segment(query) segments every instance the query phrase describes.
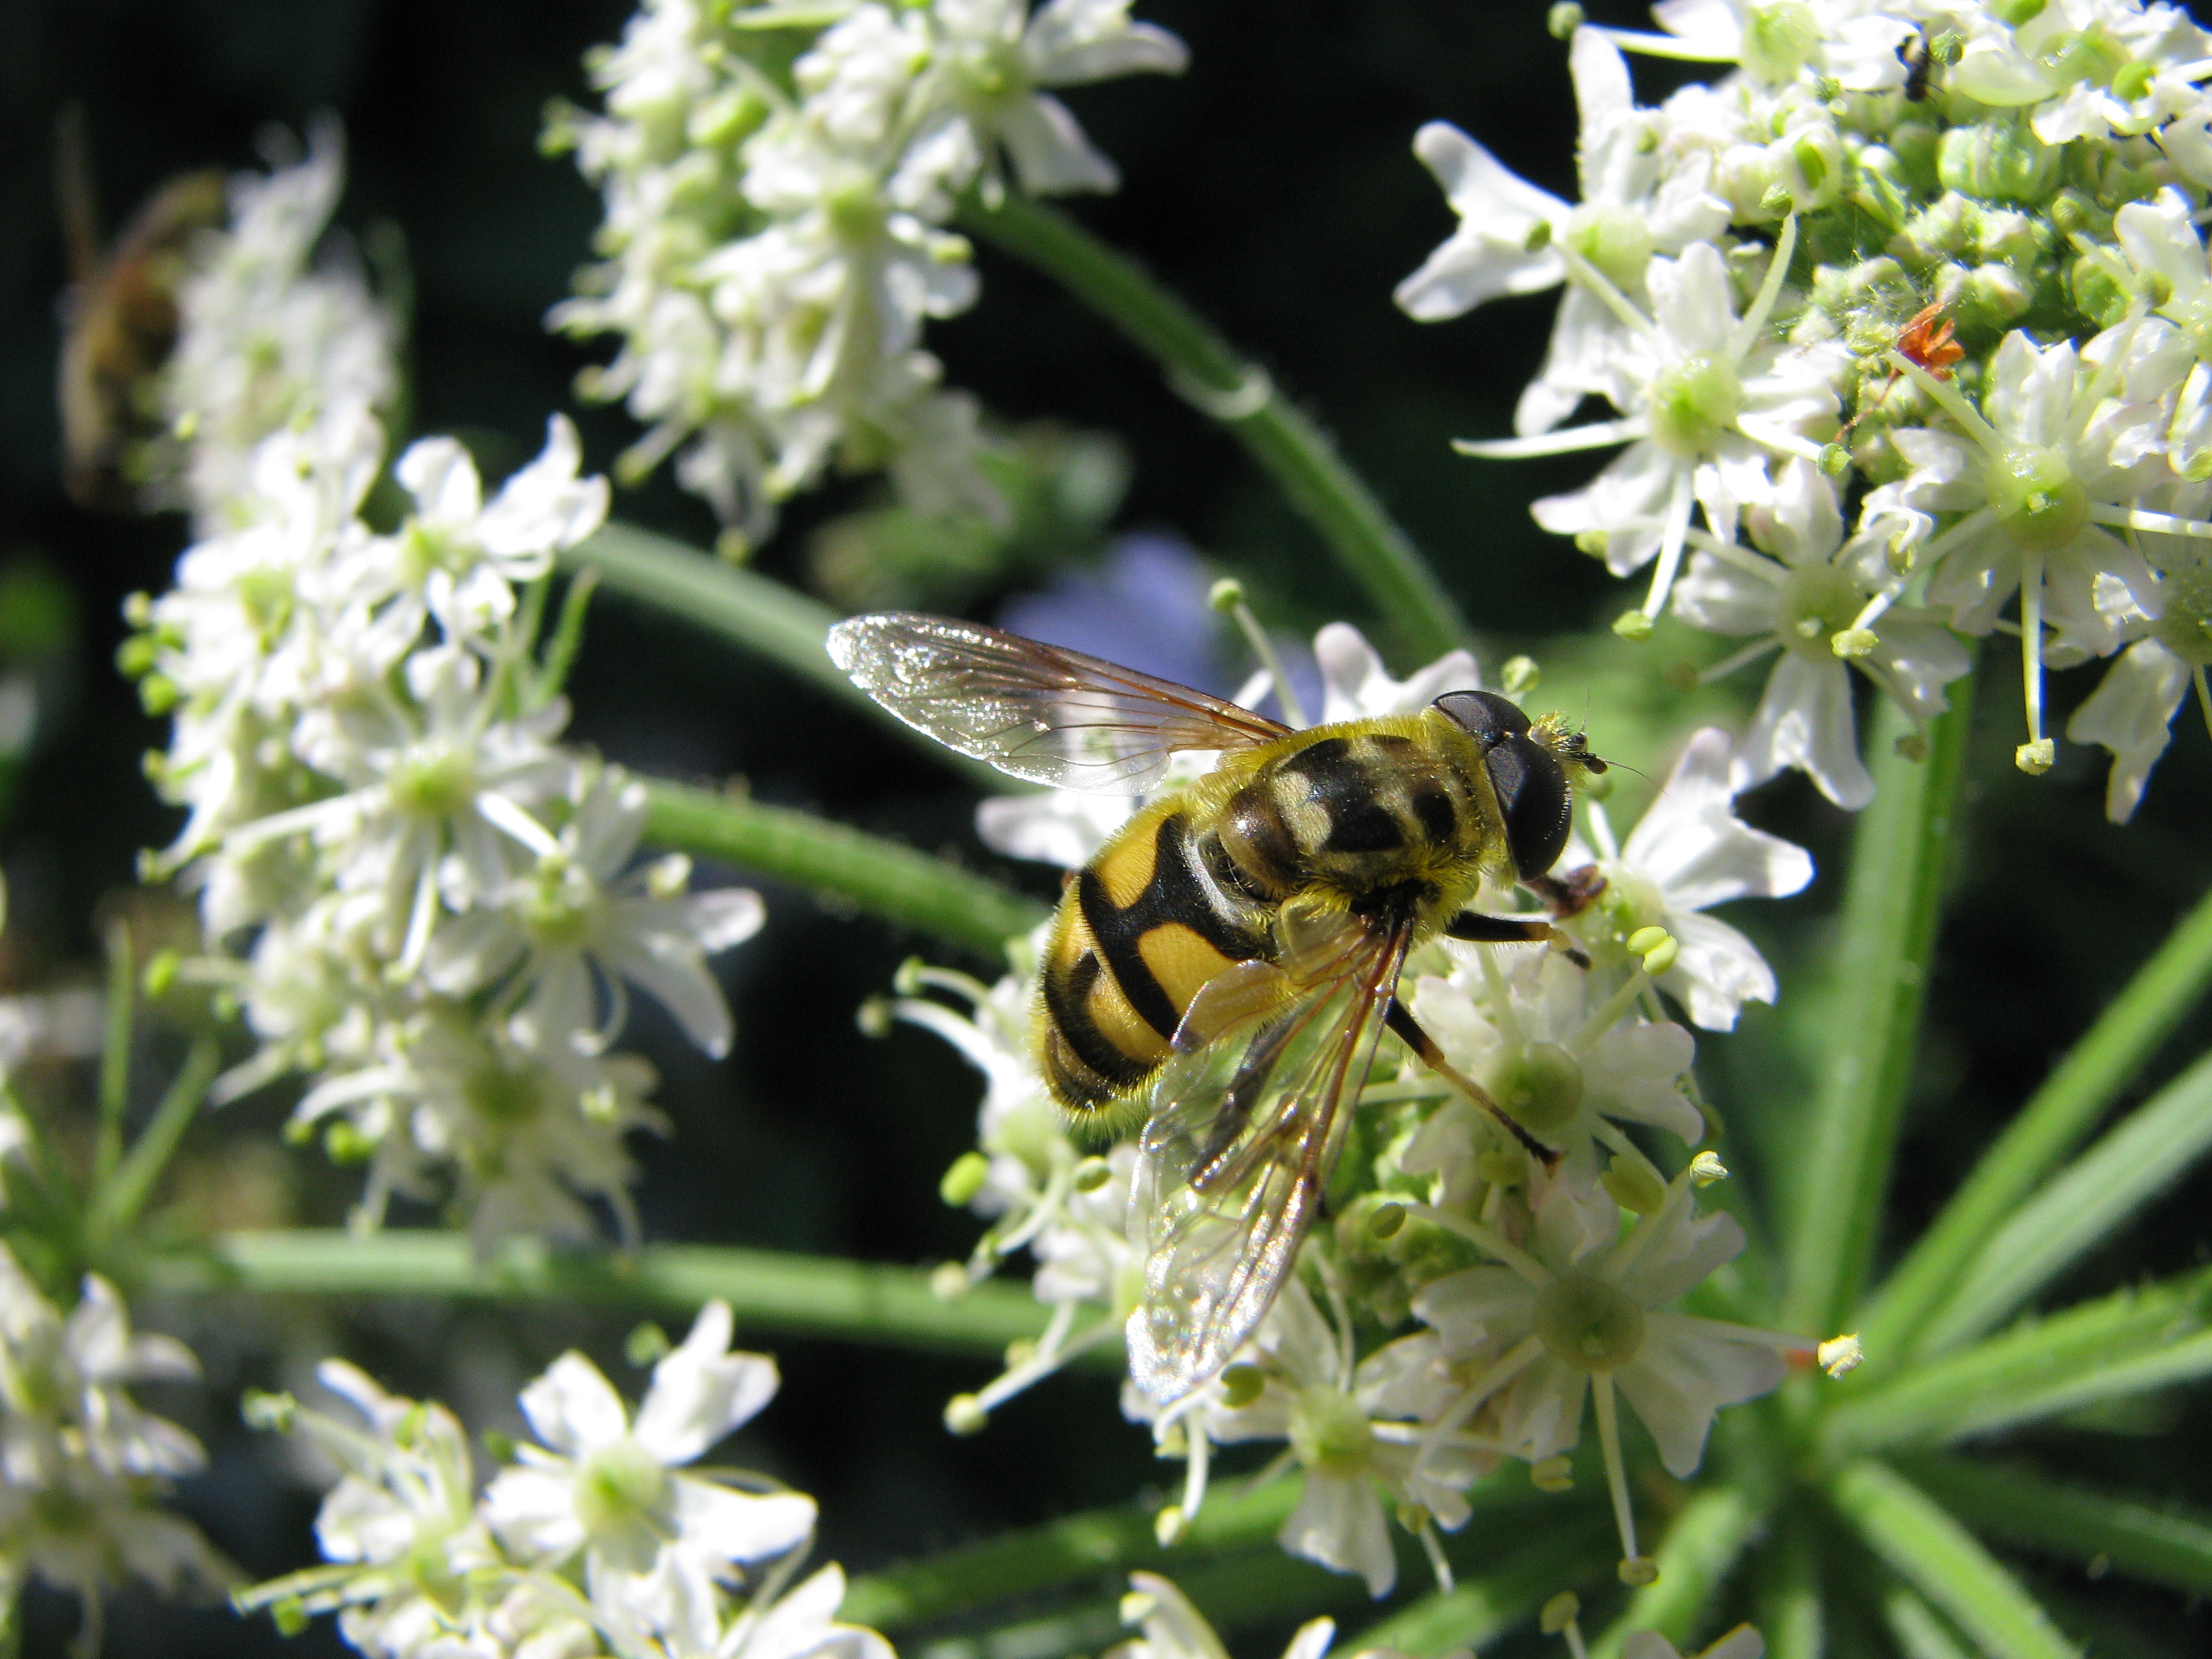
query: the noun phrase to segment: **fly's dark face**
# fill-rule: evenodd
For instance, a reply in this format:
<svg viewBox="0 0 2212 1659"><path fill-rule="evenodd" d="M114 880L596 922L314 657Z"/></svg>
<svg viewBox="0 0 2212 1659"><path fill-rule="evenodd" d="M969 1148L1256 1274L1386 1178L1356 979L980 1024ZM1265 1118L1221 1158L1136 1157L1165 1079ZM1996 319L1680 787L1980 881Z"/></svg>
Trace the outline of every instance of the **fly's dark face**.
<svg viewBox="0 0 2212 1659"><path fill-rule="evenodd" d="M1527 881L1547 872L1564 848L1572 823L1569 775L1560 757L1563 751L1588 770L1603 771L1604 763L1585 754L1580 736L1546 742L1551 732L1536 733L1528 715L1502 696L1481 691L1458 691L1436 698L1433 707L1466 730L1480 745L1503 818L1508 849L1520 878Z"/></svg>

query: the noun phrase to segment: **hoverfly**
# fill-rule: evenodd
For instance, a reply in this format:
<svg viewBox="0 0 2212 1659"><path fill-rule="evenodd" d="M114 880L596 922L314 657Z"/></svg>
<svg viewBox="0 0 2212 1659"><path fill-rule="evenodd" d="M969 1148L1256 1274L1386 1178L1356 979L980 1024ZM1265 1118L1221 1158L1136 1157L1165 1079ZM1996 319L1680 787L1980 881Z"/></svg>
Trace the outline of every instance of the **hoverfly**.
<svg viewBox="0 0 2212 1659"><path fill-rule="evenodd" d="M1132 1377L1158 1401L1179 1399L1221 1369L1260 1323L1287 1275L1317 1209L1385 1029L1547 1162L1553 1156L1447 1060L1395 995L1407 953L1433 938L1566 945L1549 921L1469 910L1485 875L1542 884L1569 836L1573 784L1606 766L1556 719L1533 721L1507 698L1480 690L1451 691L1417 714L1361 719L1297 731L1226 701L1097 659L962 621L896 612L854 617L830 630L829 653L863 690L906 723L1018 779L1071 789L1139 795L1158 784L1176 751L1218 751L1212 771L1138 811L1063 891L1042 959L1031 1025L1038 1066L1054 1097L1077 1123L1115 1127L1133 1106L1146 1110L1134 1202L1149 1218L1144 1301L1127 1327Z"/></svg>

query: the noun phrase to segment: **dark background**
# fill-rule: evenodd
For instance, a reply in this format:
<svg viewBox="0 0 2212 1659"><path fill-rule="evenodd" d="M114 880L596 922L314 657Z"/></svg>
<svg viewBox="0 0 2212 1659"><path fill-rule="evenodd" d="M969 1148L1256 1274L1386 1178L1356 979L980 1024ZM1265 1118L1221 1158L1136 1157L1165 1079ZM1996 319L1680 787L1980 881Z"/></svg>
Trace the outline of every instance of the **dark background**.
<svg viewBox="0 0 2212 1659"><path fill-rule="evenodd" d="M334 109L348 131L352 183L340 219L403 230L416 289L412 362L416 428L463 432L495 475L534 452L549 410L575 412L600 468L634 435L620 412L577 408L568 384L592 354L540 328L586 252L598 203L568 164L538 155L540 109L554 95L589 101L579 57L621 29L622 0L173 0L15 3L0 9L0 557L55 576L76 617L34 757L12 782L0 844L10 888L9 974L20 984L92 973L94 915L131 881L135 852L173 830L140 777L139 755L164 738L111 667L124 594L165 586L183 526L87 514L59 492L52 391L64 261L50 185L57 112L82 104L107 227L174 170L255 165L257 131ZM1424 119L1455 120L1528 177L1571 197L1572 118L1562 48L1543 33L1543 5L1158 0L1138 9L1189 41L1191 73L1079 91L1070 101L1126 175L1121 197L1078 204L1321 411L1493 644L1486 656L1607 619L1636 597L1527 521L1526 501L1588 476L1589 459L1507 467L1454 458L1449 437L1502 432L1548 331L1551 299L1504 303L1443 327L1410 324L1389 295L1453 222L1408 142ZM707 1063L644 1008L632 1037L662 1065L674 1136L641 1146L647 1234L917 1262L964 1255L975 1227L936 1200L936 1176L971 1140L976 1083L947 1048L920 1033L863 1041L853 1017L908 952L941 949L770 885L768 930L723 961L741 1032L731 1060ZM2071 749L2040 782L2014 774L2017 669L1993 648L1966 832L1891 1227L1905 1238L2208 877L2206 740L2189 708L2137 823L2123 831L2102 822L2103 754ZM823 1502L823 1555L856 1570L1128 1495L1164 1471L1098 1375L1054 1381L1006 1409L981 1438L956 1442L936 1426L944 1397L986 1379L978 1363L756 1334L784 1364L784 1393L727 1456L773 1470ZM1052 875L992 861L967 830L972 799L913 748L679 623L600 601L574 682L575 737L638 769L685 777L748 776L753 789L987 866L1048 895ZM1134 461L1121 527L1174 529L1247 581L1270 620L1297 630L1360 609L1321 550L1225 437L1167 392L1155 370L1047 283L985 251L983 303L931 337L950 374L1011 421L1048 416L1119 434ZM230 1414L240 1386L295 1383L313 1357L343 1351L403 1392L443 1394L476 1425L513 1426L513 1389L567 1345L585 1346L628 1391L619 1315L380 1304L283 1311L170 1304L144 1311L199 1347L209 1385L159 1400L208 1439L216 1462L181 1498L218 1544L256 1575L307 1563L314 1494ZM1819 1175L1754 1154L1785 1140L1814 1002L1787 999L1819 973L1847 823L1793 778L1764 790L1746 811L1813 848L1824 873L1806 898L1747 917L1782 971L1786 1005L1703 1047L1708 1085L1747 1122L1759 1191ZM210 1223L334 1222L351 1183L274 1143L279 1103L243 1106L196 1135L176 1190ZM2166 1437L2044 1436L2057 1464L2203 1502L2204 1436L2192 1414ZM2080 1276L2075 1291L2198 1260L2207 1187L2195 1177ZM272 1652L277 1638L216 1610L173 1619L136 1595L118 1602L112 1652ZM2177 1597L2053 1572L2048 1586L2177 1651L2203 1640ZM714 534L705 509L659 480L617 501L617 514L702 543ZM1668 633L1641 651L1602 635L1574 655L1593 677L1644 674L1692 646ZM860 498L849 485L795 507L763 567L798 578L810 526ZM26 1651L58 1652L75 1617L55 1596L32 1596ZM2094 679L2059 680L2060 720ZM1647 98L1668 83L1648 61L1637 67ZM290 1650L336 1651L326 1627ZM1659 772L1660 751L1619 757Z"/></svg>

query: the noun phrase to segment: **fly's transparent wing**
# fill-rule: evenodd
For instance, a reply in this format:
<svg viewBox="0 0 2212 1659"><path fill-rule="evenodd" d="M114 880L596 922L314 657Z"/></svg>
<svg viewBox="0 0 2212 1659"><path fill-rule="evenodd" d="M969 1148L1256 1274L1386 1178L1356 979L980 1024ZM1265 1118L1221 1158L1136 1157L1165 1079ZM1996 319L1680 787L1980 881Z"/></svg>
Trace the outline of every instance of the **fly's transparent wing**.
<svg viewBox="0 0 2212 1659"><path fill-rule="evenodd" d="M828 635L829 654L854 683L898 718L952 748L1031 782L1106 793L1142 793L1158 782L1175 750L1222 750L1261 744L1287 734L1288 728L1233 703L1099 659L971 623L910 613L883 613L839 623Z"/></svg>
<svg viewBox="0 0 2212 1659"><path fill-rule="evenodd" d="M1376 1047L1410 938L1411 926L1388 930L1342 916L1304 948L1286 952L1285 996L1273 1006L1171 1059L1155 1090L1153 1112L1143 1134L1133 1204L1140 1207L1148 1250L1144 1300L1127 1324L1131 1376L1154 1401L1167 1405L1212 1377L1257 1328L1289 1273L1319 1204ZM1202 1015L1203 993L1185 1023ZM1248 986L1231 994L1255 1001Z"/></svg>

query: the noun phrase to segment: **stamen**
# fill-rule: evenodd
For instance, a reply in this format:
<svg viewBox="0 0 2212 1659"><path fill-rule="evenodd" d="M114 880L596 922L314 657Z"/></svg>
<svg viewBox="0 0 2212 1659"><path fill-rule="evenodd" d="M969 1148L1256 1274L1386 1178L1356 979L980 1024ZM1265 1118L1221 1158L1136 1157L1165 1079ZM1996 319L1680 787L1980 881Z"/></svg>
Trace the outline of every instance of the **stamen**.
<svg viewBox="0 0 2212 1659"><path fill-rule="evenodd" d="M1593 1375L1591 1383L1602 1455L1616 1522L1623 1548L1623 1568L1640 1559L1620 1443L1616 1402L1611 1374L1602 1372Z"/></svg>
<svg viewBox="0 0 2212 1659"><path fill-rule="evenodd" d="M2212 735L2212 682L2209 682L2206 666L2199 665L2194 670L2194 680L2197 698L2205 720L2208 735Z"/></svg>
<svg viewBox="0 0 2212 1659"><path fill-rule="evenodd" d="M1759 289L1748 310L1739 323L1732 342L1732 356L1740 362L1754 347L1765 327L1781 291L1797 240L1797 220L1794 211L1784 218L1777 236L1777 241ZM1808 459L1819 461L1819 446L1811 446ZM1738 428L1749 433L1740 418Z"/></svg>
<svg viewBox="0 0 2212 1659"><path fill-rule="evenodd" d="M1662 545L1651 586L1640 611L1645 617L1655 620L1662 613L1680 562L1693 498L1691 471L1686 468L1678 472L1669 502Z"/></svg>
<svg viewBox="0 0 2212 1659"><path fill-rule="evenodd" d="M1215 583L1209 599L1213 610L1233 617L1273 686L1285 723L1301 730L1309 725L1303 706L1273 643L1246 602L1242 585L1229 578Z"/></svg>
<svg viewBox="0 0 2212 1659"><path fill-rule="evenodd" d="M1784 642L1778 635L1771 635L1755 641L1698 673L1698 684L1702 685L1711 684L1764 657L1784 647Z"/></svg>
<svg viewBox="0 0 2212 1659"><path fill-rule="evenodd" d="M1553 1282L1553 1275L1538 1259L1511 1243L1492 1228L1428 1204L1407 1203L1407 1212L1431 1221L1484 1249L1530 1283L1540 1288Z"/></svg>
<svg viewBox="0 0 2212 1659"><path fill-rule="evenodd" d="M562 849L557 841L536 820L503 796L490 791L483 791L471 802L478 814L541 858L559 856Z"/></svg>
<svg viewBox="0 0 2212 1659"><path fill-rule="evenodd" d="M1632 331L1647 336L1656 331L1654 326L1611 280L1564 240L1557 244L1572 276L1588 288Z"/></svg>
<svg viewBox="0 0 2212 1659"><path fill-rule="evenodd" d="M1593 1012L1565 1046L1578 1058L1586 1056L1595 1042L1615 1024L1637 1000L1644 985L1650 982L1639 961L1628 979Z"/></svg>
<svg viewBox="0 0 2212 1659"><path fill-rule="evenodd" d="M2212 521L2187 519L2160 513L2103 503L2090 503L2089 516L2093 521L2110 526L2182 536L2199 539L2212 539Z"/></svg>
<svg viewBox="0 0 2212 1659"><path fill-rule="evenodd" d="M1952 382L1937 379L1893 347L1885 356L1896 369L1911 379L1993 457L2004 453L2007 442Z"/></svg>
<svg viewBox="0 0 2212 1659"><path fill-rule="evenodd" d="M2048 771L2055 761L2055 744L2043 733L2042 592L2043 565L2040 554L2024 554L2021 585L2022 672L2029 741L2015 750L2015 762L2020 769L2036 776Z"/></svg>
<svg viewBox="0 0 2212 1659"><path fill-rule="evenodd" d="M1761 416L1740 413L1735 422L1737 430L1745 436L1769 448L1818 464L1822 457L1823 447Z"/></svg>
<svg viewBox="0 0 2212 1659"><path fill-rule="evenodd" d="M1597 27L1595 31L1625 51L1644 55L1694 63L1729 63L1736 61L1735 58L1703 49L1679 38L1666 34L1610 27Z"/></svg>
<svg viewBox="0 0 2212 1659"><path fill-rule="evenodd" d="M1461 439L1453 441L1452 447L1458 453L1486 459L1509 459L1543 457L1580 452L1644 438L1650 433L1646 416L1634 416L1523 437L1484 441Z"/></svg>
<svg viewBox="0 0 2212 1659"><path fill-rule="evenodd" d="M1738 543L1725 541L1706 531L1692 528L1686 532L1686 544L1735 566L1741 570L1778 586L1786 581L1790 573L1787 567Z"/></svg>
<svg viewBox="0 0 2212 1659"><path fill-rule="evenodd" d="M1449 1594L1455 1586L1451 1568L1444 1555L1434 1524L1424 1522L1416 1534L1422 1546L1440 1591Z"/></svg>

